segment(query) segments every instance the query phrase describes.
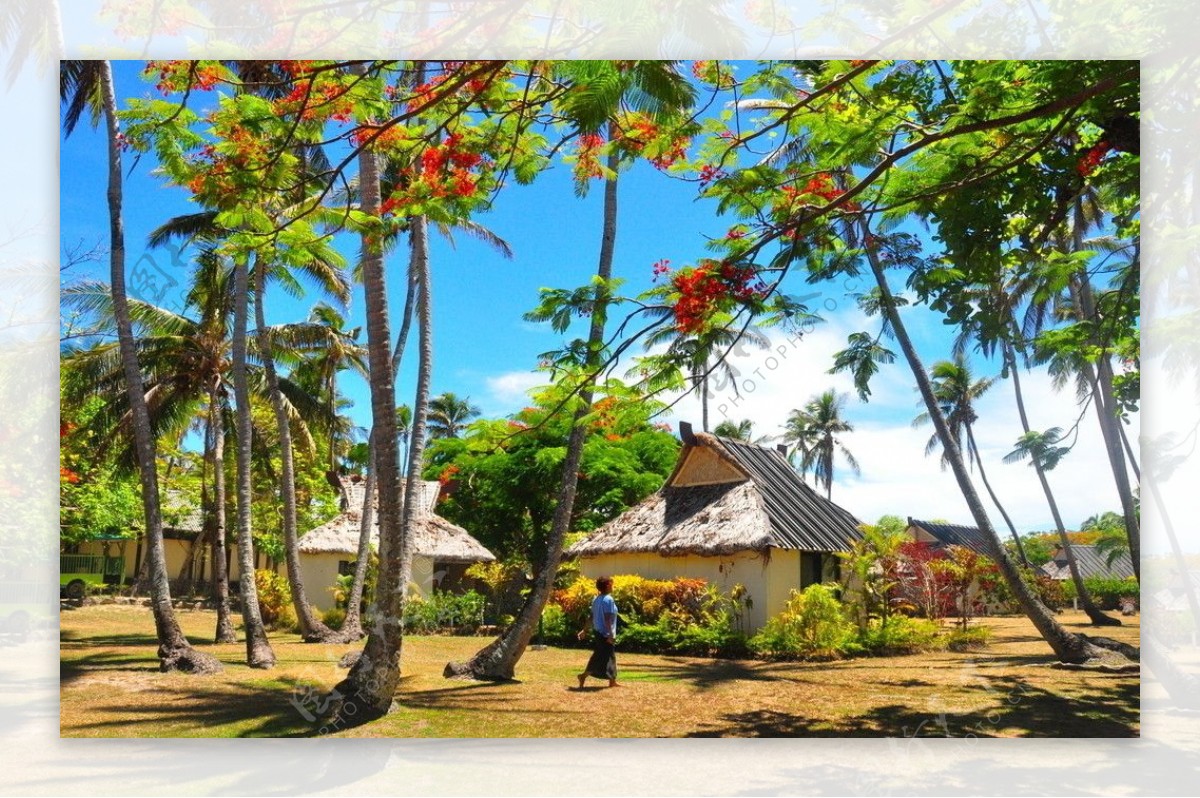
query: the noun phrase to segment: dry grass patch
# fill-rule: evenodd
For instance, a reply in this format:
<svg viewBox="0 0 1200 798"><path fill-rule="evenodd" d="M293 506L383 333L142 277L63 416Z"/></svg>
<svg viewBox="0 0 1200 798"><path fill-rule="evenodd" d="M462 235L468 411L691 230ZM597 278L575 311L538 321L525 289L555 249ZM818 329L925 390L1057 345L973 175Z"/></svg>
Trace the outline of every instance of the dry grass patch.
<svg viewBox="0 0 1200 798"><path fill-rule="evenodd" d="M468 657L486 641L482 638L410 637L403 651L405 675L394 712L372 723L332 732L340 736L453 737L842 736L1137 736L1139 685L1138 674L1104 674L1051 668L1051 652L1024 617L983 619L993 630L993 644L979 652L946 652L823 663L780 663L618 653L623 687L609 690L592 679L582 692L573 686L588 653L582 649L529 650L518 668L519 683L495 684L446 680L440 675L446 661ZM344 676L336 660L358 646L305 645L293 634L272 634L279 665L268 672L246 668L243 644L212 646L213 612L180 612L180 621L191 640L226 663L225 672L208 677L158 673L150 612L138 607L98 606L63 612L61 666L61 731L64 736L309 736L321 733L320 698ZM1137 645L1137 619L1131 624L1103 633ZM1074 630L1092 633L1082 613L1064 613L1061 620Z"/></svg>

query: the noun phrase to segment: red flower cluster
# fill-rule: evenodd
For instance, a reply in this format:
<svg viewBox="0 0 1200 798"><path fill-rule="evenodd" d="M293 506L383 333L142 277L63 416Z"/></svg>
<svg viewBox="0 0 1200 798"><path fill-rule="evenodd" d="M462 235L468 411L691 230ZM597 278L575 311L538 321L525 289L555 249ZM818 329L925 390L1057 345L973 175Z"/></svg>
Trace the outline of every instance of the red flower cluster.
<svg viewBox="0 0 1200 798"><path fill-rule="evenodd" d="M598 151L605 143L604 137L598 134L584 134L579 137L578 144L578 158L575 170L578 177L591 178L603 178L603 171L599 162Z"/></svg>
<svg viewBox="0 0 1200 798"><path fill-rule="evenodd" d="M165 95L191 88L207 91L213 89L221 78L221 68L214 64L196 67L193 76L192 71L195 62L184 60L169 60L165 61L148 61L143 74L151 75L157 73L158 79L156 89Z"/></svg>
<svg viewBox="0 0 1200 798"><path fill-rule="evenodd" d="M406 192L394 194L382 203L380 214L396 213L411 203L413 190L421 188L427 189L430 195L436 198L456 197L469 198L477 192L478 176L470 170L485 164L485 158L480 154L464 147L462 134L455 133L450 135L439 145L430 145L423 150L417 164L402 171L407 179L400 182L408 187Z"/></svg>
<svg viewBox="0 0 1200 798"><path fill-rule="evenodd" d="M80 479L79 475L69 468L62 466L60 468L60 479L70 483L78 483Z"/></svg>
<svg viewBox="0 0 1200 798"><path fill-rule="evenodd" d="M722 302L729 299L746 302L765 297L767 287L755 279L756 273L752 267L707 261L694 268L682 270L673 277L672 284L680 295L674 307L675 325L681 332L690 333L699 331Z"/></svg>
<svg viewBox="0 0 1200 798"><path fill-rule="evenodd" d="M658 278L670 272L670 260L666 259L662 259L652 264L653 281L657 282Z"/></svg>
<svg viewBox="0 0 1200 798"><path fill-rule="evenodd" d="M1076 165L1076 169L1080 176L1087 178L1093 173L1107 154L1112 148L1108 142L1104 141L1100 141L1089 149L1080 159Z"/></svg>
<svg viewBox="0 0 1200 798"><path fill-rule="evenodd" d="M725 172L715 165L705 165L700 169L699 180L701 185L704 186L725 176Z"/></svg>
<svg viewBox="0 0 1200 798"><path fill-rule="evenodd" d="M440 484L444 487L454 480L455 476L460 470L457 465L451 464L444 469L439 475L438 480Z"/></svg>

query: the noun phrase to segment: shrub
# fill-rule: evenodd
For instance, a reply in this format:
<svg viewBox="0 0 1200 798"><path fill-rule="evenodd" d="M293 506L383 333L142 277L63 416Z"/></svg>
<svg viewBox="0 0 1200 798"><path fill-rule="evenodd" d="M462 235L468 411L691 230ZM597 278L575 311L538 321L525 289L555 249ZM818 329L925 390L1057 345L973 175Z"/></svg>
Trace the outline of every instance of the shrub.
<svg viewBox="0 0 1200 798"><path fill-rule="evenodd" d="M655 625L666 614L681 622L705 623L705 612L711 612L713 602L708 584L702 579L649 580L635 575L615 575L612 594L623 624ZM596 594L594 579L580 579L565 589L554 591L552 602L563 610L568 628L575 632L589 624L591 603Z"/></svg>
<svg viewBox="0 0 1200 798"><path fill-rule="evenodd" d="M1139 585L1134 579L1124 579L1113 577L1093 576L1084 578L1084 584L1097 606L1104 610L1119 610L1122 598L1132 598L1136 600L1140 592ZM1068 602L1076 598L1076 590L1073 580L1067 579L1060 583L1064 597Z"/></svg>
<svg viewBox="0 0 1200 798"><path fill-rule="evenodd" d="M942 636L938 624L932 621L901 616L893 616L885 622L873 621L859 636L857 642L865 652L877 655L891 655L912 653L932 650L938 647Z"/></svg>
<svg viewBox="0 0 1200 798"><path fill-rule="evenodd" d="M340 629L345 622L346 614L346 609L339 607L335 607L325 611L322 615L322 622L332 629Z"/></svg>
<svg viewBox="0 0 1200 798"><path fill-rule="evenodd" d="M549 602L544 609L541 618L541 633L543 642L561 644L573 642L578 628L573 628L568 624L566 615L560 606Z"/></svg>
<svg viewBox="0 0 1200 798"><path fill-rule="evenodd" d="M429 598L413 597L406 602L403 622L406 632L418 634L429 634L443 632L473 633L477 630L481 622L484 605L484 597L475 591L458 594L437 591L433 591Z"/></svg>
<svg viewBox="0 0 1200 798"><path fill-rule="evenodd" d="M290 585L287 578L273 571L262 569L255 571L255 581L260 612L265 627L272 629L296 630L297 621L292 603Z"/></svg>
<svg viewBox="0 0 1200 798"><path fill-rule="evenodd" d="M947 647L952 651L961 652L979 649L985 647L991 639L992 631L989 627L979 625L966 629L957 628L951 631L946 635L944 641Z"/></svg>
<svg viewBox="0 0 1200 798"><path fill-rule="evenodd" d="M1054 612L1060 612L1066 603L1062 582L1030 569L1018 568L1022 580L1038 597L1047 608ZM1023 614L1022 610L1005 581L999 580L993 592L993 596L1002 606L1002 611L1011 614Z"/></svg>
<svg viewBox="0 0 1200 798"><path fill-rule="evenodd" d="M796 657L816 659L830 659L845 653L846 645L853 637L854 627L847 618L843 607L830 588L820 584L813 584L801 592L793 591L784 611L770 619L761 631L749 640L749 648L757 653L780 657Z"/></svg>

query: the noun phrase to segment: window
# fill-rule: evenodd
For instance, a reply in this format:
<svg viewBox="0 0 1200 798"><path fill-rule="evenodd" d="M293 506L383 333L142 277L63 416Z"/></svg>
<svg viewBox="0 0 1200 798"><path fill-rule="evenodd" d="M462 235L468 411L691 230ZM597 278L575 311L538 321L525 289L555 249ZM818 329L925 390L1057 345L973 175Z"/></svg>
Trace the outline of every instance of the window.
<svg viewBox="0 0 1200 798"><path fill-rule="evenodd" d="M343 560L338 561L338 572L339 576L344 576L353 575L354 571L355 561Z"/></svg>

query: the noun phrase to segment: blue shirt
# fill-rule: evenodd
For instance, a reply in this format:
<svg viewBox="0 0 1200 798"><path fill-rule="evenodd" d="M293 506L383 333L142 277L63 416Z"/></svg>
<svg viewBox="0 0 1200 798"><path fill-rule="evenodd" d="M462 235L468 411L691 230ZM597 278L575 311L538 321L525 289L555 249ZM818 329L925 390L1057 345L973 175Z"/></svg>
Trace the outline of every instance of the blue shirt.
<svg viewBox="0 0 1200 798"><path fill-rule="evenodd" d="M615 636L617 609L615 602L610 594L601 594L594 599L591 606L593 627L596 632L603 636ZM608 620L604 619L606 615L610 616Z"/></svg>

